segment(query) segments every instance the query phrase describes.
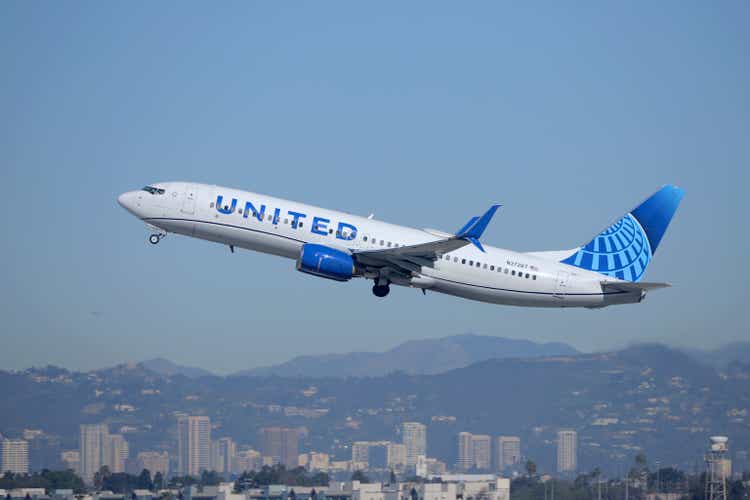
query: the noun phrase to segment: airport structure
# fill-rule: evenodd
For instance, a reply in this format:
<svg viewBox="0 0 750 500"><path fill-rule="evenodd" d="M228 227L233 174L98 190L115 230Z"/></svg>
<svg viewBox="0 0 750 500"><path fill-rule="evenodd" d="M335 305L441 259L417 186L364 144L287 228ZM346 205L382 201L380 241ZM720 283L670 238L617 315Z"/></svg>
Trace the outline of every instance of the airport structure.
<svg viewBox="0 0 750 500"><path fill-rule="evenodd" d="M727 478L731 476L731 461L727 458L728 448L728 438L724 436L714 436L710 438L710 445L705 458L707 466L706 481L706 489L705 496L707 500L727 500Z"/></svg>

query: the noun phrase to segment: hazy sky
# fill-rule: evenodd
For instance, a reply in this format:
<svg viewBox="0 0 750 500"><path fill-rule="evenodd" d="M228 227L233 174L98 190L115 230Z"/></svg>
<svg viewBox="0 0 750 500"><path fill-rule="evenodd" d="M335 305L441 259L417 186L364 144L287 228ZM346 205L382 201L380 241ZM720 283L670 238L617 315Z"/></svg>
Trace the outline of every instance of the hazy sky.
<svg viewBox="0 0 750 500"><path fill-rule="evenodd" d="M18 368L49 363L83 369L160 356L222 372L282 361L294 355L389 348L404 340L470 332L543 341L566 341L583 350L614 348L635 341L661 341L676 345L713 346L732 340L748 340L747 196L750 162L750 3L746 2L510 2L439 3L435 2L102 2L0 1L0 208L3 220L0 367ZM488 244L521 250L562 249L580 245L666 182L682 186L687 194L645 278L673 282L674 288L651 293L644 303L597 310L534 310L490 305L396 287L385 301L372 297L369 281L338 283L296 273L293 261L172 236L156 247L147 244L145 227L116 204L117 194L157 181L188 180L234 186L408 225L453 231L495 201L504 205L483 237Z"/></svg>

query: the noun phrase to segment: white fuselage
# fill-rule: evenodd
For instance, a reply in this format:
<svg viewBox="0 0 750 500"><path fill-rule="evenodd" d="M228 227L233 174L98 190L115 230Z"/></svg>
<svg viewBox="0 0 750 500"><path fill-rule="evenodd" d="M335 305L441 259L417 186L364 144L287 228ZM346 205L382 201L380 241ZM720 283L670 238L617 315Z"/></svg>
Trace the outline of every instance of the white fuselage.
<svg viewBox="0 0 750 500"><path fill-rule="evenodd" d="M385 249L396 246L408 246L438 240L451 235L395 225L372 219L245 191L197 183L172 182L152 185L165 191L161 195L136 190L124 194L118 199L124 207L148 224L162 231L198 238L236 247L297 259L304 243L315 243L350 252ZM431 266L422 266L421 271L409 279L394 277L390 282L490 303L538 307L603 307L608 305L638 302L643 298L640 291L603 293L600 274L564 264L553 259L484 245L485 253L470 244L444 255ZM222 206L215 206L220 195Z"/></svg>

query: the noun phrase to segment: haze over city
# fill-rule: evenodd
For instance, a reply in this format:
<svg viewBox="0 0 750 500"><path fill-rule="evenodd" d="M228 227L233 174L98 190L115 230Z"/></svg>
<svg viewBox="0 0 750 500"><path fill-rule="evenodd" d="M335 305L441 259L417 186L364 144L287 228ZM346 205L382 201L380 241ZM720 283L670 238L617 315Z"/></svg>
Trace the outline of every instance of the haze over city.
<svg viewBox="0 0 750 500"><path fill-rule="evenodd" d="M737 272L749 243L741 229L749 153L746 138L750 76L745 59L747 4L727 1L720 10L701 3L595 7L476 5L469 9L443 4L412 4L389 8L337 5L183 4L176 10L165 4L32 4L7 1L0 8L0 53L5 69L0 100L4 110L0 138L6 242L0 251L7 266L1 305L4 344L0 365L16 369L47 364L87 370L160 356L223 373L285 361L297 355L388 349L408 339L436 338L468 332L541 341L564 341L583 351L605 350L645 341L709 348L747 337L741 305L748 293ZM651 293L643 304L594 311L526 310L475 303L401 288L377 302L363 283L338 284L297 273L291 261L170 236L156 248L146 244L146 229L116 206L117 194L160 180L189 180L240 187L408 225L454 231L494 201L503 205L482 239L489 244L521 250L573 249L665 183L675 183L688 193L645 277L675 286Z"/></svg>

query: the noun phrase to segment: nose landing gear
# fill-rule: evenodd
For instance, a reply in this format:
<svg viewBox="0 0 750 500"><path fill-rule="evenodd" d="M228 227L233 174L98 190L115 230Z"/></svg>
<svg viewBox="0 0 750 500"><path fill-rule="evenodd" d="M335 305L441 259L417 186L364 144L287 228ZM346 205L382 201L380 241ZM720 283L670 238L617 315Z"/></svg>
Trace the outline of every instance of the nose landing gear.
<svg viewBox="0 0 750 500"><path fill-rule="evenodd" d="M161 240L163 238L167 235L165 234L161 233L154 233L149 236L148 241L153 245L154 245L158 244Z"/></svg>

